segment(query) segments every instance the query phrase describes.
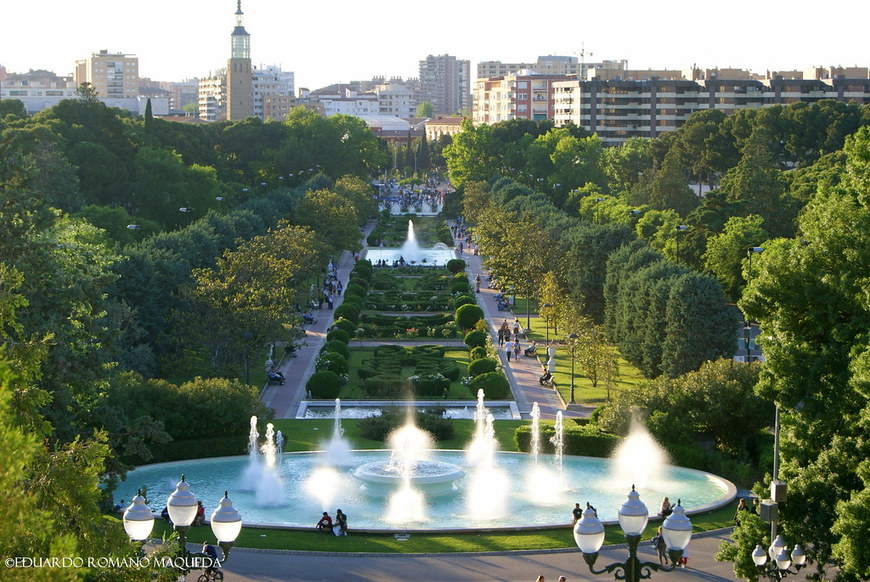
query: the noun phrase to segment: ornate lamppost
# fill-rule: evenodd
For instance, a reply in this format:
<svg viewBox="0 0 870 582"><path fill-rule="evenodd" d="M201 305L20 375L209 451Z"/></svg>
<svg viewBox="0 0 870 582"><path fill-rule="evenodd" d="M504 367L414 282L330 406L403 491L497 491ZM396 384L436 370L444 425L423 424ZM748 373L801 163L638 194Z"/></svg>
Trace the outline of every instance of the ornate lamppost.
<svg viewBox="0 0 870 582"><path fill-rule="evenodd" d="M613 573L616 580L635 582L650 578L653 571L672 571L681 557L691 538L692 526L679 501L662 525L662 535L668 548L671 565L667 566L652 562L641 561L636 555L641 536L648 522L648 511L646 506L641 500L633 485L628 498L619 509L618 516L619 524L624 533L628 545L629 555L625 561L610 564L600 569L594 568L604 539L604 526L595 515L595 510L588 506L574 528L574 538L591 572L596 575Z"/></svg>
<svg viewBox="0 0 870 582"><path fill-rule="evenodd" d="M759 544L752 553L752 558L758 569L759 575L765 576L772 582L778 582L790 575L796 575L805 566L806 556L803 550L799 545L795 545L790 554L787 551L786 543L782 536L777 536L773 543L767 551ZM794 570L789 569L794 564ZM771 559L768 561L768 554Z"/></svg>

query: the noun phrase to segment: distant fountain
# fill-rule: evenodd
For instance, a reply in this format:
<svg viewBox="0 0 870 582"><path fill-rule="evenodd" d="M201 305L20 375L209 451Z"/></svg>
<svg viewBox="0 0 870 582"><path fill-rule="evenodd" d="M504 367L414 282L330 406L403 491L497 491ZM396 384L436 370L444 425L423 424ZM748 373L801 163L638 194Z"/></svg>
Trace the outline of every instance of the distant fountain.
<svg viewBox="0 0 870 582"><path fill-rule="evenodd" d="M538 403L534 401L530 414L532 422L531 423L530 450L533 460L533 464L537 467L538 461L538 457L540 453L540 408Z"/></svg>
<svg viewBox="0 0 870 582"><path fill-rule="evenodd" d="M257 416L252 416L250 420L250 426L248 444L247 448L248 452L249 462L242 476L239 486L241 490L248 491L255 491L260 479L262 470L262 466L259 450L259 433L257 427Z"/></svg>
<svg viewBox="0 0 870 582"><path fill-rule="evenodd" d="M556 418L554 428L555 433L551 440L551 441L554 446L554 458L555 466L558 472L560 482L562 482L564 477L563 470L564 429L563 428L563 415L560 409L556 414Z"/></svg>
<svg viewBox="0 0 870 582"><path fill-rule="evenodd" d="M285 439L282 432L278 430L275 436L275 447L277 456L280 458L280 456L284 451Z"/></svg>
<svg viewBox="0 0 870 582"><path fill-rule="evenodd" d="M406 239L401 248L402 256L407 263L415 263L419 262L421 258L420 253L420 247L417 241L414 229L413 221L409 219Z"/></svg>
<svg viewBox="0 0 870 582"><path fill-rule="evenodd" d="M277 506L285 503L284 487L279 475L276 463L276 448L274 426L269 422L265 436L265 443L259 448L264 460L260 476L255 493L256 504L260 506Z"/></svg>
<svg viewBox="0 0 870 582"><path fill-rule="evenodd" d="M663 480L669 460L664 450L655 440L640 420L633 419L629 434L623 441L614 453L612 471L610 477L614 487L623 488L629 487L633 484L640 490Z"/></svg>
<svg viewBox="0 0 870 582"><path fill-rule="evenodd" d="M532 407L531 414L532 422L531 426L530 449L533 460L524 476L526 493L531 500L540 505L557 505L566 502L561 498L567 489L562 472L562 420L561 411L558 411L555 425L556 435L549 440L555 447L554 463L555 467L548 466L539 461L541 446L540 409L536 401Z"/></svg>
<svg viewBox="0 0 870 582"><path fill-rule="evenodd" d="M331 439L325 444L326 460L327 464L334 467L341 467L350 465L352 462L351 447L349 441L344 437L344 433L341 424L341 402L339 398L335 398L335 403L334 424Z"/></svg>
<svg viewBox="0 0 870 582"><path fill-rule="evenodd" d="M479 390L477 406L475 414L475 434L466 451L466 458L471 468L466 498L466 510L473 519L489 520L501 518L506 513L506 504L509 481L504 471L497 467L495 460L498 447L493 424L493 417L485 407L483 390Z"/></svg>

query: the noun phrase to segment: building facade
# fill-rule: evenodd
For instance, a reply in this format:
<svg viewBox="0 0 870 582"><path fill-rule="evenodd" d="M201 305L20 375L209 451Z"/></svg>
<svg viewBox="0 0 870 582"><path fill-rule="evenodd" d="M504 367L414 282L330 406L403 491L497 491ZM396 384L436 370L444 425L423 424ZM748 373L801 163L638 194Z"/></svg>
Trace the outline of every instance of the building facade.
<svg viewBox="0 0 870 582"><path fill-rule="evenodd" d="M83 83L89 83L96 92L98 96L107 100L136 98L139 94L139 69L138 56L119 53L110 53L106 50L102 50L83 60L77 60L75 64L74 77L75 86L79 86Z"/></svg>
<svg viewBox="0 0 870 582"><path fill-rule="evenodd" d="M525 119L537 121L554 118L555 110L553 83L569 80L571 77L564 75L543 75L527 70L522 70L515 74L492 78L476 80L473 93L474 108L472 114L472 119L475 124L485 123L490 124L516 119Z"/></svg>
<svg viewBox="0 0 870 582"><path fill-rule="evenodd" d="M295 76L293 72L283 71L280 67L273 65L261 66L252 71L253 109L253 115L264 120L283 120L295 103Z"/></svg>
<svg viewBox="0 0 870 582"><path fill-rule="evenodd" d="M445 54L437 56L429 55L426 59L419 62L421 90L421 100L433 103L435 112L441 114L453 114L471 108L470 75L470 61L458 59L454 56Z"/></svg>

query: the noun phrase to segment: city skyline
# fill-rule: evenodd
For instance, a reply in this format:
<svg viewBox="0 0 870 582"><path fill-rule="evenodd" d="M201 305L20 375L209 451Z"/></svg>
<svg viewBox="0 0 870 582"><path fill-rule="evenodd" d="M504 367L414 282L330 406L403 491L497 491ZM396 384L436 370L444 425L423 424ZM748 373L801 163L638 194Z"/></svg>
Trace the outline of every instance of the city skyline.
<svg viewBox="0 0 870 582"><path fill-rule="evenodd" d="M438 9L388 0L367 4L350 4L324 16L318 3L269 5L261 0L243 0L244 24L251 37L252 65L276 65L295 74L296 86L314 89L334 83L368 79L376 75L418 77L419 61L430 55L449 54L471 62L473 72L480 61L529 62L542 55L580 56L582 49L588 62L626 59L630 69L671 69L731 67L756 71L801 69L813 66L869 66L870 54L862 30L870 10L841 0L825 2L825 29L819 28L820 19L800 10L789 11L744 0L729 3L727 13L698 16L696 5L680 0L664 0L653 5L632 0L615 13L606 5L585 6L548 1L532 4L507 0L495 6L444 0ZM75 4L34 0L28 3L13 3L3 9L9 25L0 36L0 62L9 72L23 73L31 69L48 69L60 75L72 74L75 62L103 49L138 56L140 76L163 82L205 77L227 65L237 0L186 0L183 10L173 10L178 4L158 0L124 11L108 0L84 0ZM549 22L577 22L573 29L552 27ZM41 23L33 15L46 15Z"/></svg>

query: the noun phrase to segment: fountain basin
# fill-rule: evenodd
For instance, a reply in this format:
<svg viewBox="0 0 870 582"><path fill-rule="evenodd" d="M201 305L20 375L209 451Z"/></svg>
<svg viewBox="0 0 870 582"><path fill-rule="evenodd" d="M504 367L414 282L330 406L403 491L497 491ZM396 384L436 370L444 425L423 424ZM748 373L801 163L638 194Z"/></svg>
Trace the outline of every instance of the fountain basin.
<svg viewBox="0 0 870 582"><path fill-rule="evenodd" d="M407 481L413 487L428 495L436 496L449 494L455 492L454 482L464 476L465 472L454 464L441 461L418 460L411 469ZM373 461L365 464L353 470L352 474L365 484L365 492L374 495L386 496L406 482L400 465L391 461Z"/></svg>
<svg viewBox="0 0 870 582"><path fill-rule="evenodd" d="M333 491L332 497L315 497L305 485L313 475L327 464L324 452L278 454L276 469L285 489L285 503L278 507L259 507L253 492L239 490L242 476L249 462L248 455L163 463L141 466L130 472L115 492L115 501L132 498L140 487L147 487L148 507L159 512L183 472L193 492L204 504L209 515L227 488L246 525L263 525L311 529L323 510L333 513L339 506L348 515L351 529L378 531L443 531L477 529L487 530L569 526L574 503L592 502L603 522L614 521L632 483L614 481L610 459L568 456L563 457L564 487L541 498L529 495L523 477L535 467L532 456L520 453L496 453L494 460L495 467L509 477L505 514L485 519L470 516L466 503L471 476L464 451L429 451L429 459L451 463L467 471L466 475L454 481L457 490L451 494L426 497L427 520L404 523L391 523L384 520L386 501L382 496L372 495L352 473L353 468L375 461L387 462L392 454L389 450L350 451L352 466L335 468L320 488L322 492ZM663 497L679 498L689 514L708 511L733 502L737 490L729 481L708 473L680 467L667 466L662 478L638 490L653 516ZM553 455L540 455L537 466L552 471Z"/></svg>

